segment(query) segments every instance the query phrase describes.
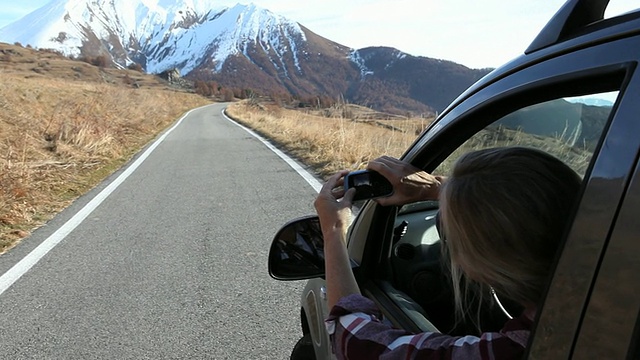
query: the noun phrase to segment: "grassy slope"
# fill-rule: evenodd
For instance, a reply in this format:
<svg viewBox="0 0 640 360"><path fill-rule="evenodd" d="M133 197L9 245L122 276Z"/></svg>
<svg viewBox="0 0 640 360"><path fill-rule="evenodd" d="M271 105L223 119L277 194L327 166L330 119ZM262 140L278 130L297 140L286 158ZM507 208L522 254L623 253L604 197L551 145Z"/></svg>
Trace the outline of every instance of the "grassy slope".
<svg viewBox="0 0 640 360"><path fill-rule="evenodd" d="M128 160L135 153L187 110L210 102L202 97L172 88L155 77L128 70L102 69L82 62L69 60L53 53L41 52L0 43L0 253L7 251L34 228L44 223L78 196L86 192Z"/></svg>
<svg viewBox="0 0 640 360"><path fill-rule="evenodd" d="M263 103L256 104L246 100L229 106L227 113L241 123L253 129L279 146L323 176L332 174L339 170L363 168L367 162L382 155L401 156L422 130L431 123L433 119L416 118L410 119L375 112L370 109L353 105L339 105L331 109L309 110L302 111L287 109Z"/></svg>

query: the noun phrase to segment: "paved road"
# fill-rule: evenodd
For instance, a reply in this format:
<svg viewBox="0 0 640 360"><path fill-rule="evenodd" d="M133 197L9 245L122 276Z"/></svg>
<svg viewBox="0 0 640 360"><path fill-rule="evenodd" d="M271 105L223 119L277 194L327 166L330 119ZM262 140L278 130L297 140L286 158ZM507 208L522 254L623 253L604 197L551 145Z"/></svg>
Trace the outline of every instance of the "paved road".
<svg viewBox="0 0 640 360"><path fill-rule="evenodd" d="M221 116L222 104L194 110L110 196L74 230L0 296L0 359L286 359L300 333L298 321L301 282L278 282L268 277L266 263L269 244L277 229L289 219L313 212L314 189L282 160L251 135ZM116 173L9 253L0 257L0 275L4 273L62 225L120 174Z"/></svg>

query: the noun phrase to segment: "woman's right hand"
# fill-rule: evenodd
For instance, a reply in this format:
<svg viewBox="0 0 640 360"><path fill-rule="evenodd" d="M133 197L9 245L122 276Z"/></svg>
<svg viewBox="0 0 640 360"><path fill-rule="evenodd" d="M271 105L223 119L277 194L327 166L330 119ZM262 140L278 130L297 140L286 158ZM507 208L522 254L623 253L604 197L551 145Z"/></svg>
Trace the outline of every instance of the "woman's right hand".
<svg viewBox="0 0 640 360"><path fill-rule="evenodd" d="M392 205L402 205L419 201L428 200L437 200L439 195L439 191L441 184L446 178L432 175L410 164L388 156L384 156L368 162L367 169L376 171L389 180L393 186L394 192L391 196L379 198L375 200L381 205L385 206Z"/></svg>
<svg viewBox="0 0 640 360"><path fill-rule="evenodd" d="M335 232L342 235L346 234L347 229L350 224L352 200L355 193L355 189L351 189L345 193L343 188L344 182L344 176L350 172L347 170L343 170L330 177L323 186L314 203L319 218L323 233L326 238Z"/></svg>

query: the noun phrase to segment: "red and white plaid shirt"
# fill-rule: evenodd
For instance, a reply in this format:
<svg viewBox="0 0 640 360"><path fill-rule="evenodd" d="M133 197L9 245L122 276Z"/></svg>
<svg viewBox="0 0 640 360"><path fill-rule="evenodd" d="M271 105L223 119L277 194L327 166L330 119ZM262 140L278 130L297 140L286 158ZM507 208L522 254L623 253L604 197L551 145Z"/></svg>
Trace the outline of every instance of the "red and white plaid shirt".
<svg viewBox="0 0 640 360"><path fill-rule="evenodd" d="M341 299L331 311L326 323L327 329L330 335L334 352L338 359L495 359L520 359L524 354L533 321L523 315L508 321L500 332L489 332L476 336L454 336L433 332L413 334L392 327L380 321L382 314L371 300L359 295L351 295Z"/></svg>

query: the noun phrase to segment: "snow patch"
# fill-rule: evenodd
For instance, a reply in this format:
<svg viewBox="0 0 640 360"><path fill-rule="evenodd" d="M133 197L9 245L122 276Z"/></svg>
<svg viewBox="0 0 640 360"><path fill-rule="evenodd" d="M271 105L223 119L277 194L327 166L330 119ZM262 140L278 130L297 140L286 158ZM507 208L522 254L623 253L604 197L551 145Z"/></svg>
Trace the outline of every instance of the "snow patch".
<svg viewBox="0 0 640 360"><path fill-rule="evenodd" d="M360 75L363 80L367 75L373 75L374 73L373 71L368 68L365 64L365 59L361 57L361 53L357 50L355 50L350 53L348 57L352 62L356 64L360 71Z"/></svg>

